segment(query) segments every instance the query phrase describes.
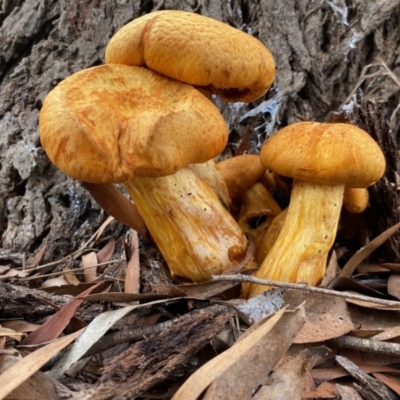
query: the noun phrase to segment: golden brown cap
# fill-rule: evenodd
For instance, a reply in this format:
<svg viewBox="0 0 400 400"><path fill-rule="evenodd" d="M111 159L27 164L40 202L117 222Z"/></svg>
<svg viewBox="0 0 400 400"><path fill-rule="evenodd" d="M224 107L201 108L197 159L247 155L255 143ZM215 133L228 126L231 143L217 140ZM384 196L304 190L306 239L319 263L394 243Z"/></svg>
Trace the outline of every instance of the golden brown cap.
<svg viewBox="0 0 400 400"><path fill-rule="evenodd" d="M249 189L261 178L265 171L265 167L260 162L260 156L253 154L242 154L217 163L217 169L223 178L228 189L229 195L231 199L240 196Z"/></svg>
<svg viewBox="0 0 400 400"><path fill-rule="evenodd" d="M261 150L260 158L262 163L266 168L271 169L281 175L303 180L332 185L337 184L344 184L350 187L367 187L382 177L385 169L385 161L383 153L377 143L363 130L353 125L342 123L333 124L312 122L300 122L288 126L282 129L266 141Z"/></svg>
<svg viewBox="0 0 400 400"><path fill-rule="evenodd" d="M122 65L105 65L81 71L67 78L52 90L45 99L39 118L40 140L51 161L67 174L76 179L91 183L102 183L123 182L136 176L149 176L154 177L168 175L191 163L202 163L216 156L224 149L228 135L227 127L218 109L205 97L193 87L167 78L147 69Z"/></svg>
<svg viewBox="0 0 400 400"><path fill-rule="evenodd" d="M134 20L119 30L112 38L107 47L105 57L107 63L145 66L164 75L195 86L210 87L222 98L228 101L252 102L264 95L272 84L275 76L275 66L273 58L269 51L261 42L250 35L221 22L201 15L182 11L170 10L151 13Z"/></svg>
<svg viewBox="0 0 400 400"><path fill-rule="evenodd" d="M343 205L348 212L356 214L361 213L368 207L369 199L369 194L368 189L364 188L354 188L348 187L344 190Z"/></svg>

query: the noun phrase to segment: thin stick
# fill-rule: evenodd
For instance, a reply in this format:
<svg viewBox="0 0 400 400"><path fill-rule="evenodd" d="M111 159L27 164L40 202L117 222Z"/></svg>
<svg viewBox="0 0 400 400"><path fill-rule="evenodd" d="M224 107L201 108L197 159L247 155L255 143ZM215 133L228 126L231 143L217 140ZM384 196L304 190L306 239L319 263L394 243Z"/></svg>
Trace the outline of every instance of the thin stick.
<svg viewBox="0 0 400 400"><path fill-rule="evenodd" d="M399 356L398 355L400 352L400 344L396 343L391 343L368 339L359 338L346 335L331 340L339 347L356 350L378 354L393 355Z"/></svg>
<svg viewBox="0 0 400 400"><path fill-rule="evenodd" d="M336 291L319 287L314 287L301 283L294 283L280 282L260 279L252 276L237 274L239 275L212 275L212 281L218 281L239 282L237 283L245 282L268 286L278 287L292 289L301 290L323 294L348 299L368 302L388 307L396 307L400 308L400 302L375 298L353 293Z"/></svg>

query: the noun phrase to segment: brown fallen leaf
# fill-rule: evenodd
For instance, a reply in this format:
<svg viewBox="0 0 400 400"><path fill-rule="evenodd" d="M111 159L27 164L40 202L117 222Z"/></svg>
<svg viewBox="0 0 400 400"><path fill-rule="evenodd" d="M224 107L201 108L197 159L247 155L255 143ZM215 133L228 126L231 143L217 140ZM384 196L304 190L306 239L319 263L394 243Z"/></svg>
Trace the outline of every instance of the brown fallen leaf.
<svg viewBox="0 0 400 400"><path fill-rule="evenodd" d="M49 377L44 373L40 371L37 371L30 377L23 382L8 395L6 399L31 400L40 400L44 399L59 400L72 398L73 392L59 382ZM0 375L19 361L19 358L8 355L0 355Z"/></svg>
<svg viewBox="0 0 400 400"><path fill-rule="evenodd" d="M400 379L397 373L397 376L389 374L385 374L376 372L377 373L373 373L373 376L378 379L391 389L398 395L400 396Z"/></svg>
<svg viewBox="0 0 400 400"><path fill-rule="evenodd" d="M17 388L27 379L40 369L45 363L75 340L83 331L77 331L75 333L62 337L43 347L27 355L9 368L0 375L0 399L6 398L11 392Z"/></svg>
<svg viewBox="0 0 400 400"><path fill-rule="evenodd" d="M187 380L176 393L172 400L196 400L202 398L203 400L220 399L240 400L250 398L255 389L263 382L269 373L289 347L304 322L304 305L293 311L287 311L283 309L264 321L261 325L246 337L224 352L207 363L191 376Z"/></svg>
<svg viewBox="0 0 400 400"><path fill-rule="evenodd" d="M303 400L303 393L307 392L307 384L310 378L310 372L312 368L326 358L331 351L326 347L304 349L296 357L286 356L284 359L268 378L266 382L261 387L253 397L254 400L278 399Z"/></svg>
<svg viewBox="0 0 400 400"><path fill-rule="evenodd" d="M302 329L295 339L293 343L312 343L321 342L344 335L354 329L354 325L351 319L347 308L347 304L345 299L337 297L329 297L319 293L312 292L308 293L303 291L291 290L284 291L285 304L291 304L296 305L305 301L305 312L306 314L305 323Z"/></svg>
<svg viewBox="0 0 400 400"><path fill-rule="evenodd" d="M39 328L34 331L20 343L22 345L38 345L49 341L59 337L70 321L84 300L79 298L73 298L70 302L60 309L57 313L53 315ZM104 285L104 282L100 282L96 285L91 287L82 293L83 296L90 293L100 286Z"/></svg>
<svg viewBox="0 0 400 400"><path fill-rule="evenodd" d="M2 320L1 325L6 328L12 329L18 332L28 333L33 331L40 327L40 325L38 324L32 323L22 320L10 320L8 321L3 321Z"/></svg>
<svg viewBox="0 0 400 400"><path fill-rule="evenodd" d="M388 293L392 296L398 298L396 299L400 299L400 275L396 274L392 274L389 278L387 283L387 287Z"/></svg>
<svg viewBox="0 0 400 400"><path fill-rule="evenodd" d="M381 245L400 228L400 222L395 224L395 225L383 232L372 240L365 246L353 255L348 261L343 268L339 276L341 277L350 278L355 270L362 261Z"/></svg>
<svg viewBox="0 0 400 400"><path fill-rule="evenodd" d="M97 267L98 261L96 253L92 251L92 252L86 254L82 256L82 266L84 273L84 278L85 282L90 282L88 283L95 281L97 277Z"/></svg>
<svg viewBox="0 0 400 400"><path fill-rule="evenodd" d="M150 285L152 295L153 294L162 294L172 296L177 296L181 297L183 296L203 298L210 298L219 295L225 291L239 285L238 283L234 282L214 282L210 281L201 283L184 285Z"/></svg>
<svg viewBox="0 0 400 400"><path fill-rule="evenodd" d="M46 241L42 247L41 247L37 253L32 259L28 266L28 269L36 266L39 265L39 264L43 257L47 248L47 243Z"/></svg>
<svg viewBox="0 0 400 400"><path fill-rule="evenodd" d="M42 288L43 291L56 295L66 295L77 296L84 292L90 288L99 284L95 282L87 283L80 282L77 286L73 284L66 285L59 287L54 287L54 286L47 288ZM104 288L99 287L99 289L104 290ZM96 293L97 289L93 291ZM108 281L103 281L106 282Z"/></svg>
<svg viewBox="0 0 400 400"><path fill-rule="evenodd" d="M389 340L393 339L398 338L400 337L400 325L390 328L386 329L382 332L376 334L371 337L372 340L376 340L381 341Z"/></svg>
<svg viewBox="0 0 400 400"><path fill-rule="evenodd" d="M140 287L140 272L139 249L139 245L138 234L135 230L131 230L130 258L127 264L124 289L125 293L135 293L135 294L139 293Z"/></svg>
<svg viewBox="0 0 400 400"><path fill-rule="evenodd" d="M318 384L328 381L334 380L339 378L344 377L349 375L347 371L342 368L338 367L333 367L329 368L315 368L310 372L315 382ZM400 372L398 369L388 366L359 364L358 367L364 372L368 374L370 373L381 372L398 373Z"/></svg>
<svg viewBox="0 0 400 400"><path fill-rule="evenodd" d="M99 263L104 263L110 261L110 260L113 255L115 251L116 241L114 237L111 237L103 248L100 249L97 253L97 258Z"/></svg>
<svg viewBox="0 0 400 400"><path fill-rule="evenodd" d="M339 392L334 383L328 382L323 382L323 383L316 388L316 389L303 394L303 399L337 399L339 395Z"/></svg>
<svg viewBox="0 0 400 400"><path fill-rule="evenodd" d="M72 270L67 264L63 269L63 275L69 285L78 286L81 284L81 283L77 277L74 270Z"/></svg>

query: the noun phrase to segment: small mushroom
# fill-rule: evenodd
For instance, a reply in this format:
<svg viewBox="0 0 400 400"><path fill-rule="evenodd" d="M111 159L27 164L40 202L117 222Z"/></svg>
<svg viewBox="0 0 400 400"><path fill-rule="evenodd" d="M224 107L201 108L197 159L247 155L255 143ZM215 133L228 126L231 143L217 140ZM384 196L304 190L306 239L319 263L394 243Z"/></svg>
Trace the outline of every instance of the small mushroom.
<svg viewBox="0 0 400 400"><path fill-rule="evenodd" d="M265 167L261 164L259 155L251 154L243 154L222 161L217 163L216 167L227 187L231 201L239 206L241 196L255 184L263 175L265 171Z"/></svg>
<svg viewBox="0 0 400 400"><path fill-rule="evenodd" d="M367 188L353 188L347 187L349 188L345 188L344 195L343 204L347 211L354 214L362 213L368 207L369 199L369 193Z"/></svg>
<svg viewBox="0 0 400 400"><path fill-rule="evenodd" d="M303 282L313 285L317 285L325 273L327 255L333 244L336 233L344 194L345 186L363 188L375 183L383 174L385 169L385 161L382 151L374 140L364 131L352 125L340 123L333 124L310 122L301 122L285 127L267 140L261 150L261 161L265 167L274 171L281 175L294 178L290 202L285 222L278 237L255 276L265 279L288 282ZM247 285L243 286L243 296L252 297L266 290L262 285Z"/></svg>
<svg viewBox="0 0 400 400"><path fill-rule="evenodd" d="M215 93L225 100L230 101L252 102L264 95L270 87L275 77L275 64L271 53L260 41L248 34L221 22L198 14L183 11L171 10L165 10L148 14L134 20L123 27L112 37L106 49L105 59L108 64L121 64L137 66L144 66L161 74Z"/></svg>
<svg viewBox="0 0 400 400"><path fill-rule="evenodd" d="M206 162L219 154L225 146L228 135L226 124L218 110L209 100L193 87L170 79L144 68L113 64L90 68L74 74L57 85L46 97L39 118L40 138L44 149L52 162L71 177L85 182L97 184L124 183L174 276L179 276L196 281L205 281L213 274L219 274L238 265L245 257L247 249L247 240L237 224L218 199L217 195L188 168L189 164Z"/></svg>

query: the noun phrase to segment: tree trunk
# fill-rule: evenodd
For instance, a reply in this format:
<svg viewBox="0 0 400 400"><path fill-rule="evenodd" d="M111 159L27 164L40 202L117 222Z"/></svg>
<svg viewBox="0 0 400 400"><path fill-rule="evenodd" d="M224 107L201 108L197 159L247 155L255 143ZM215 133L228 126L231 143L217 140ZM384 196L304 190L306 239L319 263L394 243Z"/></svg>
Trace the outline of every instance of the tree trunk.
<svg viewBox="0 0 400 400"><path fill-rule="evenodd" d="M228 23L255 36L265 43L275 57L277 68L276 81L271 91L256 104L219 104L231 130L231 142L236 146L249 124L253 152L271 134L281 126L303 119L326 120L329 112L339 108L360 85L365 96L379 104L397 137L400 127L398 112L400 82L396 78L400 73L398 42L400 35L400 0L334 0L330 1L312 0L185 0L116 0L112 1L104 0L2 0L0 4L0 166L0 253L3 260L19 253L33 254L47 241L46 261L56 260L76 249L82 243L97 229L104 218L104 214L85 191L80 183L68 178L50 163L40 145L37 119L44 97L60 81L75 72L104 62L104 50L110 37L122 26L138 16L160 9L177 9L197 12Z"/></svg>

